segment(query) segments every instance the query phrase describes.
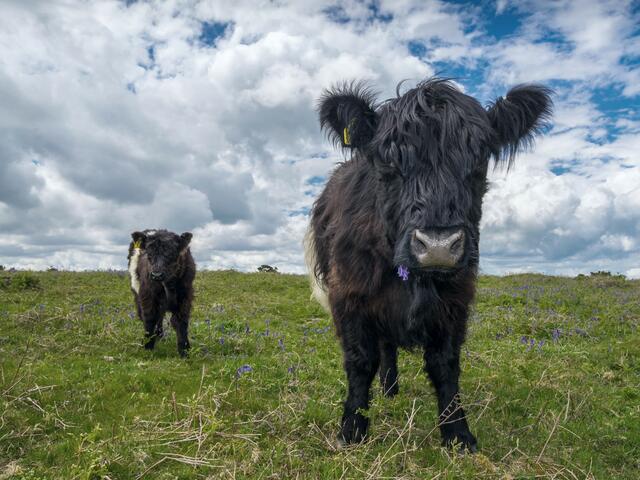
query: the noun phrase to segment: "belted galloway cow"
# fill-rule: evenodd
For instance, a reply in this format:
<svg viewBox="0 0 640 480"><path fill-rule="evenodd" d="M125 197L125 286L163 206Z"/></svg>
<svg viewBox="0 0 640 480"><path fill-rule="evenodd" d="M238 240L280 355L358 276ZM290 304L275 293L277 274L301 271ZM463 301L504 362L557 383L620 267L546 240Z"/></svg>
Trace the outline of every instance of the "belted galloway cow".
<svg viewBox="0 0 640 480"><path fill-rule="evenodd" d="M470 305L474 297L479 253L479 230L483 198L488 189L487 174L492 164L510 164L521 149L530 145L535 135L543 131L552 113L551 90L541 85L519 85L484 109L477 100L461 92L451 80L433 78L422 82L394 98L378 103L375 94L362 83L344 83L324 92L319 103L320 123L334 143L352 152L349 159L337 166L313 207L309 230L304 241L314 297L331 312L342 347L348 388L338 440L348 443L360 442L367 436L369 389L377 371L385 394L390 396L398 393L397 348L421 348L424 353L424 367L437 393L439 423L443 444L476 451L478 442L469 429L459 396L460 354L466 331Z"/></svg>
<svg viewBox="0 0 640 480"><path fill-rule="evenodd" d="M176 332L177 338L177 348L180 355L185 357L190 346L188 338L188 327L193 297L193 281L195 277L196 269L189 247L192 234L187 232L180 235L164 230L145 230L132 233L132 240L129 247L128 266L133 294L138 316L144 325L145 335L144 347L150 350L154 348L157 339L163 336L163 321L166 311L172 312L170 321Z"/></svg>

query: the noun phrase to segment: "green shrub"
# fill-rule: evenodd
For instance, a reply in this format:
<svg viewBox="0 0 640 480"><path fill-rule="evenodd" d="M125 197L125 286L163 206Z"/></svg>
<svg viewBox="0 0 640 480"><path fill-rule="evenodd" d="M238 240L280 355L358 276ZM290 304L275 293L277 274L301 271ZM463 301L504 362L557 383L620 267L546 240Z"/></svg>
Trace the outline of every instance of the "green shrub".
<svg viewBox="0 0 640 480"><path fill-rule="evenodd" d="M0 288L13 291L32 290L42 289L40 279L30 272L19 272L11 275L0 277Z"/></svg>
<svg viewBox="0 0 640 480"><path fill-rule="evenodd" d="M625 275L621 274L613 274L609 271L597 271L595 272L590 272L590 276L592 277L599 278L609 278L622 279L622 280L626 279Z"/></svg>

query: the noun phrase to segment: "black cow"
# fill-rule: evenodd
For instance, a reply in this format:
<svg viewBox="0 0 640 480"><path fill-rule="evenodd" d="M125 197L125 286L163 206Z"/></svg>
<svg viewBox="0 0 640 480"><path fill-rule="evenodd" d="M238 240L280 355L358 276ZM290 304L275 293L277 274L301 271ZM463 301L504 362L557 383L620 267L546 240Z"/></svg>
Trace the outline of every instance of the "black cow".
<svg viewBox="0 0 640 480"><path fill-rule="evenodd" d="M171 323L177 333L177 346L180 356L185 356L190 346L188 338L188 326L193 297L193 281L195 277L196 267L188 245L193 235L187 232L180 235L164 230L146 230L132 233L132 241L129 247L128 263L132 290L137 309L138 317L142 320L145 331L145 349L154 349L156 339L163 335L163 319L167 310L171 312Z"/></svg>
<svg viewBox="0 0 640 480"><path fill-rule="evenodd" d="M422 347L426 370L437 392L441 435L445 446L457 443L473 452L477 449L476 440L470 431L459 399L460 349L465 337L469 306L474 296L478 262L479 227L483 197L488 188L487 176L490 160L510 165L518 151L532 143L533 137L543 129L551 115L550 89L537 85L518 85L486 109L446 79L429 79L395 98L377 104L371 90L359 83L343 84L325 92L319 103L320 123L334 143L352 151L351 158L338 166L314 205L306 241L306 256L315 297L331 312L342 347L348 387L339 440L349 443L362 441L367 434L368 420L363 413L368 408L370 384L378 370L385 395L397 394L397 347Z"/></svg>

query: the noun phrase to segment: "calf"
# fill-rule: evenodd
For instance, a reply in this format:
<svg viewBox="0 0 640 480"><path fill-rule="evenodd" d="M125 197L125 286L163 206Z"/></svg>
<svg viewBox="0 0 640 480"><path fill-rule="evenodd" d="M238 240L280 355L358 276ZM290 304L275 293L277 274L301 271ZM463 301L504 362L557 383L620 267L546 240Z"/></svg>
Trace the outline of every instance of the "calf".
<svg viewBox="0 0 640 480"><path fill-rule="evenodd" d="M305 245L314 296L332 315L341 342L348 387L338 440L349 443L363 441L368 431L369 388L377 370L385 395L397 394L397 347L421 347L424 352L424 367L436 391L443 445L457 444L474 452L477 448L476 439L470 431L459 398L460 352L465 336L469 307L475 292L482 199L488 188L487 175L490 160L510 164L521 147L528 146L551 115L550 89L535 85L517 86L486 109L447 80L430 78L399 96L376 105L374 94L361 84L344 84L325 92L319 103L320 123L335 143L352 152L351 158L336 168L313 208Z"/></svg>
<svg viewBox="0 0 640 480"><path fill-rule="evenodd" d="M137 309L138 316L143 323L145 331L145 348L150 350L154 348L156 339L163 335L163 320L166 310L171 312L171 323L177 333L177 346L179 354L184 357L190 347L188 336L188 326L193 297L193 282L195 275L195 264L188 245L192 237L191 233L176 234L165 230L145 230L132 233L132 241L129 247L128 263L132 290Z"/></svg>

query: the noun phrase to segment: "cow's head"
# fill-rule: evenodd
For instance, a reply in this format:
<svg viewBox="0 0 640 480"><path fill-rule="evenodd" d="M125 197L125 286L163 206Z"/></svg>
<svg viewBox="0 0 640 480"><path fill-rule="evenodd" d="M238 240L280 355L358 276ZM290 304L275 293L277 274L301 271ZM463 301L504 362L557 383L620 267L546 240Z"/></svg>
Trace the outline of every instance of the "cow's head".
<svg viewBox="0 0 640 480"><path fill-rule="evenodd" d="M537 85L520 85L485 109L476 100L457 89L452 82L440 79L429 79L403 94L379 104L375 103L375 95L365 85L354 83L341 85L325 92L319 103L320 123L335 143L359 156L364 168L374 168L378 181L376 192L381 216L384 220L387 238L394 252L394 262L421 273L433 271L452 272L464 267L477 265L482 199L487 189L487 175L490 159L510 165L518 151L531 144L534 137L545 125L551 114L551 89Z"/></svg>
<svg viewBox="0 0 640 480"><path fill-rule="evenodd" d="M150 265L149 274L149 279L156 281L167 281L175 276L178 266L178 260L181 254L187 250L193 234L186 232L180 235L164 230L145 230L141 232L137 231L131 234L135 248L140 248L141 254L145 256Z"/></svg>

